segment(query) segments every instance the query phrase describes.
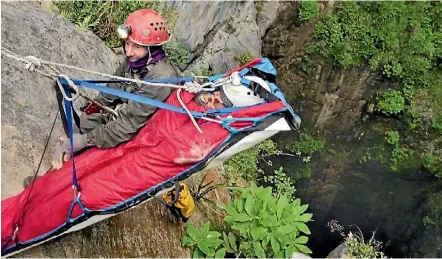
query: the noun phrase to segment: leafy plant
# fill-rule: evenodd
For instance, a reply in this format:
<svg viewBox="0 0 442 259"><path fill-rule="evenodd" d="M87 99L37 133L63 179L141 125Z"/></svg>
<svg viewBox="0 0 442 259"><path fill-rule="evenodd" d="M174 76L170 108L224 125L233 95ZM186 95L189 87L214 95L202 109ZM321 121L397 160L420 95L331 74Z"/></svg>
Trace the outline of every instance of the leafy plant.
<svg viewBox="0 0 442 259"><path fill-rule="evenodd" d="M210 230L210 221L204 223L202 227L198 229L190 222L186 224L186 231L187 235L183 235L181 239L182 246L189 246L194 248L193 254L193 258L203 258L205 254L208 257L224 258L226 253L226 249L219 245L223 244L223 240L219 238L222 236L219 232Z"/></svg>
<svg viewBox="0 0 442 259"><path fill-rule="evenodd" d="M309 54L318 54L339 64L343 67L368 67L373 71L379 71L403 88L396 90L382 91L378 96L378 102L369 106L372 110L379 111L387 115L394 115L406 110L408 105L412 104L415 94L424 89L428 90L432 98L432 106L434 111L440 111L442 100L442 92L439 87L442 81L441 70L442 46L442 2L411 2L401 1L397 2L377 1L354 1L352 2L336 2L334 11L318 22L315 29L312 43L309 47ZM421 123L418 118L412 117L411 125L414 129L417 123Z"/></svg>
<svg viewBox="0 0 442 259"><path fill-rule="evenodd" d="M237 230L241 236L240 244L240 248L247 257L257 257L261 258L270 257L290 257L294 252L311 253L311 251L306 245L308 238L301 233L310 234L310 230L305 223L311 221L312 214L303 212L307 211L308 205L301 205L299 197L292 202L284 195L279 198L272 196L272 188L257 187L253 181L249 188L243 188L239 189L239 196L231 203L225 206L225 210L227 214L224 220L232 225L232 229Z"/></svg>
<svg viewBox="0 0 442 259"><path fill-rule="evenodd" d="M371 155L369 151L367 151L361 158L359 162L361 163L369 161L372 159Z"/></svg>
<svg viewBox="0 0 442 259"><path fill-rule="evenodd" d="M234 60L241 66L253 60L254 59L253 55L249 52L245 52L240 54L234 55Z"/></svg>
<svg viewBox="0 0 442 259"><path fill-rule="evenodd" d="M399 143L399 132L395 131L389 131L385 133L386 137L385 136L387 143L388 143L392 145L395 145Z"/></svg>
<svg viewBox="0 0 442 259"><path fill-rule="evenodd" d="M277 149L276 144L271 140L267 140L260 143L255 146L237 154L230 158L225 164L225 169L227 173L230 182L235 181L239 177L241 177L248 181L257 181L258 175L262 170L259 169L257 165L259 159L263 159L268 156L281 153L281 151ZM268 161L269 165L271 165L271 161Z"/></svg>
<svg viewBox="0 0 442 259"><path fill-rule="evenodd" d="M319 13L319 4L315 1L302 1L300 2L299 15L299 19L302 23L303 22L313 19L317 17Z"/></svg>
<svg viewBox="0 0 442 259"><path fill-rule="evenodd" d="M300 133L299 138L300 136L300 140L296 142L295 143L291 151L298 154L302 154L309 155L315 152L322 150L324 146L324 144L322 141L314 139L313 137L305 133Z"/></svg>
<svg viewBox="0 0 442 259"><path fill-rule="evenodd" d="M164 48L166 53L167 57L176 64L181 65L182 65L186 64L188 55L189 55L189 51L186 50L181 42L177 40L174 39L167 43L166 43Z"/></svg>
<svg viewBox="0 0 442 259"><path fill-rule="evenodd" d="M430 168L434 163L436 159L434 155L432 154L434 153L429 153L425 156L424 160L423 165L425 168Z"/></svg>
<svg viewBox="0 0 442 259"><path fill-rule="evenodd" d="M442 115L440 115L437 120L433 122L432 127L434 129L435 129L438 135L442 135Z"/></svg>
<svg viewBox="0 0 442 259"><path fill-rule="evenodd" d="M425 217L424 215L423 221L424 225L429 225L436 226L436 224L434 220L430 217L427 215Z"/></svg>
<svg viewBox="0 0 442 259"><path fill-rule="evenodd" d="M297 181L303 179L310 179L312 171L310 163L306 163L308 164L306 165L295 172L294 180Z"/></svg>
<svg viewBox="0 0 442 259"><path fill-rule="evenodd" d="M136 10L144 8L152 8L161 13L168 23L170 28L172 27L175 14L173 9L164 9L160 10L160 1L107 1L103 0L95 1L54 1L54 5L57 12L74 24L82 28L89 29L105 42L107 46L112 48L120 46L119 38L116 29L121 23L122 25L129 14Z"/></svg>
<svg viewBox="0 0 442 259"><path fill-rule="evenodd" d="M350 231L345 240L345 247L347 256L353 258L386 258L380 250L380 243L374 239L374 234L366 243L365 241L362 232L358 231L355 235Z"/></svg>
<svg viewBox="0 0 442 259"><path fill-rule="evenodd" d="M227 235L224 231L223 234L223 245L226 251L226 252L235 254L239 255L240 253L239 246L237 243L237 239L235 235L231 232L230 231Z"/></svg>
<svg viewBox="0 0 442 259"><path fill-rule="evenodd" d="M286 196L291 202L293 199L293 194L296 190L292 179L284 172L283 167L280 167L278 170L274 170L274 175L264 176L264 181L273 185L274 186L273 191L274 197L278 198L281 196Z"/></svg>
<svg viewBox="0 0 442 259"><path fill-rule="evenodd" d="M356 258L375 258L379 257L382 258L386 258L381 250L382 243L374 238L375 233L374 231L371 238L366 243L362 232L358 226L358 230L355 235L351 231L346 235L344 232L344 226L340 225L338 221L333 219L327 223L327 225L332 233L337 232L344 238L345 246L345 257Z"/></svg>
<svg viewBox="0 0 442 259"><path fill-rule="evenodd" d="M392 170L397 171L398 169L398 164L402 161L406 159L409 155L410 150L407 149L402 147L397 146L393 149L392 153L392 157L390 159L391 164L390 167Z"/></svg>
<svg viewBox="0 0 442 259"><path fill-rule="evenodd" d="M437 178L442 179L442 163L440 157L434 154L439 152L441 151L436 150L432 152L426 154L423 160L423 167L436 176Z"/></svg>
<svg viewBox="0 0 442 259"><path fill-rule="evenodd" d="M259 1L257 2L255 2L255 7L257 11L257 17L259 18L261 15L262 14L264 5L263 2Z"/></svg>
<svg viewBox="0 0 442 259"><path fill-rule="evenodd" d="M387 115L396 114L398 114L404 110L405 99L404 98L400 91L394 90L388 90L386 91L380 91L377 96L376 99L375 111L378 111L383 113Z"/></svg>

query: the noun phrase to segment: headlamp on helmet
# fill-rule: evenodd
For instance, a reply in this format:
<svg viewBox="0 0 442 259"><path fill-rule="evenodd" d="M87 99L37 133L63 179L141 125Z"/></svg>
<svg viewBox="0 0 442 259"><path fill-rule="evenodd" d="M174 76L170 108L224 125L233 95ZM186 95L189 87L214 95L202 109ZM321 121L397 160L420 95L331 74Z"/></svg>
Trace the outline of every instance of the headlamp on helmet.
<svg viewBox="0 0 442 259"><path fill-rule="evenodd" d="M132 28L129 25L123 24L119 26L117 30L118 33L120 38L123 39L127 39L131 33Z"/></svg>

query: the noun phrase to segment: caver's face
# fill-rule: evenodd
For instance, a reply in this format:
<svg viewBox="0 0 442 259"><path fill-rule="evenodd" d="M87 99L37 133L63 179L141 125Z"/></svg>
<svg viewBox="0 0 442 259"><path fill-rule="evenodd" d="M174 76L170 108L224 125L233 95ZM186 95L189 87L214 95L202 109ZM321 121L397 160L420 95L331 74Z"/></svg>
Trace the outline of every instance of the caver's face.
<svg viewBox="0 0 442 259"><path fill-rule="evenodd" d="M138 60L138 59L142 58L147 55L147 51L146 47L142 46L139 45L127 39L125 42L125 53L129 60L133 62Z"/></svg>
<svg viewBox="0 0 442 259"><path fill-rule="evenodd" d="M223 108L225 107L221 98L220 92L219 91L215 91L213 94L207 93L202 94L202 99L206 106L210 108Z"/></svg>

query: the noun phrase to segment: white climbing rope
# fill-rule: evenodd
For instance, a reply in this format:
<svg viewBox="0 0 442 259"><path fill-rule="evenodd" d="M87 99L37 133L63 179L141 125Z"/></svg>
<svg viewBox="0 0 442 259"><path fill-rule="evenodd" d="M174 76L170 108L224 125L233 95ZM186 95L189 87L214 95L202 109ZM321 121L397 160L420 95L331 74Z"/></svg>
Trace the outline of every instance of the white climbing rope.
<svg viewBox="0 0 442 259"><path fill-rule="evenodd" d="M83 72L114 79L120 80L127 81L139 84L144 84L149 86L168 87L187 90L187 86L183 85L172 84L164 83L154 83L130 78L122 77L94 71L69 65L59 63L51 62L45 60L39 59L34 56L26 56L28 57L21 56L5 48L1 48L1 53L12 59L26 63L26 69L33 71L40 72L44 74L42 75L56 77L62 73L55 74L53 73L45 73L37 70L44 65L48 65L49 66L57 71L54 66L66 68L76 70ZM197 89L203 89L201 88L197 87Z"/></svg>
<svg viewBox="0 0 442 259"><path fill-rule="evenodd" d="M182 107L186 112L194 125L198 131L202 134L203 132L201 128L199 126L189 110L182 100L181 97L181 93L182 89L179 89L177 92L177 98L180 103Z"/></svg>
<svg viewBox="0 0 442 259"><path fill-rule="evenodd" d="M202 134L203 132L192 115L190 111L183 102L180 95L183 89L191 93L197 93L203 90L214 91L217 87L233 82L233 77L222 78L214 82L208 82L204 84L200 84L196 82L187 82L183 85L160 83L154 83L141 80L117 76L85 69L69 65L46 61L33 56L21 56L5 48L1 48L1 53L12 59L26 63L25 68L29 71L38 73L42 75L53 79L59 77L63 77L76 92L73 97L68 97L65 92L59 81L57 80L58 85L64 98L69 101L73 101L80 95L84 97L81 93L78 86L68 77L55 68L55 66L76 70L100 76L142 84L150 86L170 87L179 89L177 92L177 97L182 107L186 112L199 132ZM221 124L220 120L204 117L200 117L204 120ZM40 71L45 67L42 65L46 65L56 72ZM194 78L208 78L203 76L197 76ZM116 112L112 110L114 114Z"/></svg>

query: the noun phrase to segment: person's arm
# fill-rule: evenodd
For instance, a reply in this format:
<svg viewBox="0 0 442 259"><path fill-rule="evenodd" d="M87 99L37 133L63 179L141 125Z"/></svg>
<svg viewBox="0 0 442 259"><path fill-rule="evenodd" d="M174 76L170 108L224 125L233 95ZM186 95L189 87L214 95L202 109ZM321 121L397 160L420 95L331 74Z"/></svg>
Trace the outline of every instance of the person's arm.
<svg viewBox="0 0 442 259"><path fill-rule="evenodd" d="M97 96L93 99L102 105L107 106L111 106L114 102L115 100L119 99L119 97L101 92L99 92ZM127 60L124 60L118 68L114 74L115 76L124 77L128 69L128 67ZM107 87L114 88L122 90L124 90L125 86L125 83L109 83L108 82Z"/></svg>
<svg viewBox="0 0 442 259"><path fill-rule="evenodd" d="M157 109L156 107L129 100L127 106L121 109L118 113L116 120L108 122L106 125L99 126L87 134L87 139L100 148L109 148L117 146L121 143L131 140L138 132L141 127L145 124L148 119ZM153 86L142 85L140 89L136 94L163 102L167 99L171 92L171 89L167 87ZM171 67L165 63L160 63L154 67L149 72L144 79L161 78L170 78L177 77L176 71Z"/></svg>
<svg viewBox="0 0 442 259"><path fill-rule="evenodd" d="M120 110L116 119L107 123L107 124L99 126L87 134L88 140L93 142L97 146L101 148L109 148L114 147L123 142L129 141L136 135L138 131L146 122L149 117L156 111L156 107L129 100L127 106ZM147 87L135 93L138 95L161 101L166 100L170 93L169 89L164 89L164 87Z"/></svg>

